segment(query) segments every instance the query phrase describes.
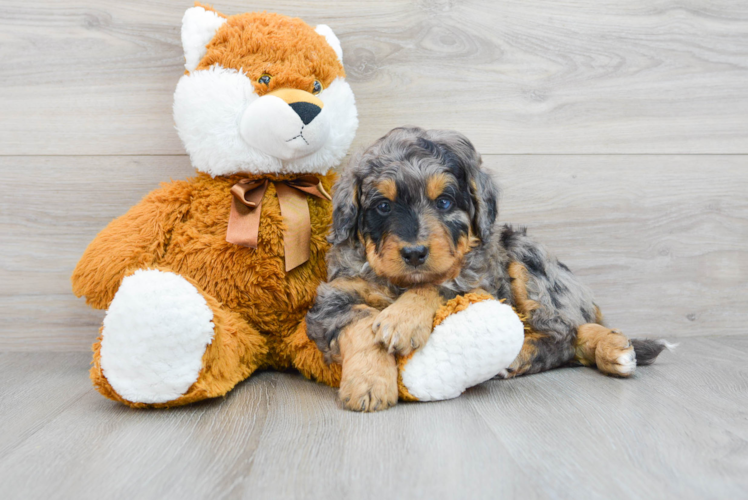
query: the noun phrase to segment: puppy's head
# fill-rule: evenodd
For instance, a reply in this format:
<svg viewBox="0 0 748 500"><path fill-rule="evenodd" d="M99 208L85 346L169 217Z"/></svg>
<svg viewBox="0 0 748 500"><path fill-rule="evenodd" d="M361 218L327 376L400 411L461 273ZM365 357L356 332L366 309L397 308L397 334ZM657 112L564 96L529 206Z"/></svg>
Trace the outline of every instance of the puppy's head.
<svg viewBox="0 0 748 500"><path fill-rule="evenodd" d="M364 246L368 262L378 275L399 286L406 287L422 283L439 283L458 276L464 255L490 238L497 213L498 191L490 176L481 169L481 157L467 138L457 132L411 128L398 128L391 131L351 161L341 178L334 193L334 221L330 239L333 244L347 243Z"/></svg>

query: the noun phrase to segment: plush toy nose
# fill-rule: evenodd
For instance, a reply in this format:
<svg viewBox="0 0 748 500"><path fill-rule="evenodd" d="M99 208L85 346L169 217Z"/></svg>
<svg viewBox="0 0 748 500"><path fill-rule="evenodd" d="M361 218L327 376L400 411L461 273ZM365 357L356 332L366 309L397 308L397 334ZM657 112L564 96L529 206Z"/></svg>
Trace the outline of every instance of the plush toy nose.
<svg viewBox="0 0 748 500"><path fill-rule="evenodd" d="M288 104L297 114L301 119L304 125L308 125L321 111L321 107L311 103L307 102L296 102Z"/></svg>
<svg viewBox="0 0 748 500"><path fill-rule="evenodd" d="M427 247L421 245L416 246L402 248L401 253L404 261L409 264L415 267L419 266L425 262L429 252Z"/></svg>
<svg viewBox="0 0 748 500"><path fill-rule="evenodd" d="M280 89L266 94L280 98L288 104L300 118L305 125L311 123L319 114L324 106L324 104L319 98L308 92L297 89Z"/></svg>

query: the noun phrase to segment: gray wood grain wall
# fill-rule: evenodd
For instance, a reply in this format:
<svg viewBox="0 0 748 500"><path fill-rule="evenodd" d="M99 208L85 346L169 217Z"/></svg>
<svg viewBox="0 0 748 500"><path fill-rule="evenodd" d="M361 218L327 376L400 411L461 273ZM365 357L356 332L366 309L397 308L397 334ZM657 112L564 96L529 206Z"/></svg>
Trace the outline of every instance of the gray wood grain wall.
<svg viewBox="0 0 748 500"><path fill-rule="evenodd" d="M689 0L468 1L436 0L366 2L281 0L272 2L214 1L215 7L228 14L252 10L271 10L330 25L341 39L349 80L356 94L362 124L353 147L362 147L395 126L407 124L460 130L472 139L503 188L501 219L525 225L593 286L609 322L634 335L680 336L746 334L748 294L748 2ZM180 19L189 1L31 0L22 2L1 0L0 5L0 257L0 350L86 350L96 335L102 315L71 295L68 278L79 256L98 231L162 181L193 174L171 119L172 92L184 68L179 38Z"/></svg>

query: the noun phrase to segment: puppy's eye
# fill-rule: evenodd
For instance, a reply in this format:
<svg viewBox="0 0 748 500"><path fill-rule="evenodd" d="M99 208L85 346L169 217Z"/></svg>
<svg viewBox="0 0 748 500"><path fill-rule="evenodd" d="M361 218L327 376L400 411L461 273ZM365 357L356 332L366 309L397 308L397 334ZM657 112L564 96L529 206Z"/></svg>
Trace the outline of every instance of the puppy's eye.
<svg viewBox="0 0 748 500"><path fill-rule="evenodd" d="M436 200L436 205L439 210L443 211L447 211L452 208L454 202L450 199L445 197L441 197Z"/></svg>
<svg viewBox="0 0 748 500"><path fill-rule="evenodd" d="M319 94L323 89L323 88L322 84L317 80L314 81L313 90L312 94Z"/></svg>
<svg viewBox="0 0 748 500"><path fill-rule="evenodd" d="M259 83L266 85L268 85L272 77L268 74L263 74L258 80Z"/></svg>
<svg viewBox="0 0 748 500"><path fill-rule="evenodd" d="M378 203L376 206L376 210L382 215L386 215L390 213L391 209L391 207L390 202L386 201L385 201Z"/></svg>

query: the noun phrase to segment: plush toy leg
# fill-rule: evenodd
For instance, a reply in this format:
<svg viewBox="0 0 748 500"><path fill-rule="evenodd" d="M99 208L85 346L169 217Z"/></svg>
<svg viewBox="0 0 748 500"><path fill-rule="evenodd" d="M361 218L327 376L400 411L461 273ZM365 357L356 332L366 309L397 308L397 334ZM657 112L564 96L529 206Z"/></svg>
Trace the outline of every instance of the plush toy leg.
<svg viewBox="0 0 748 500"><path fill-rule="evenodd" d="M153 269L137 271L123 280L107 312L99 339L93 346L94 354L91 377L95 387L105 396L134 407L163 407L180 405L225 394L239 382L246 378L265 361L267 350L265 339L239 316L223 307L214 299L202 291L196 283L175 273Z"/></svg>
<svg viewBox="0 0 748 500"><path fill-rule="evenodd" d="M524 325L512 308L486 295L468 294L451 300L437 312L434 329L426 345L412 355L399 361L401 391L408 394L400 399L410 400L429 401L455 398L468 388L492 378L507 368L520 352L524 338Z"/></svg>
<svg viewBox="0 0 748 500"><path fill-rule="evenodd" d="M306 321L302 321L291 335L286 339L285 350L291 357L291 363L301 374L310 379L334 387L339 387L342 371L340 363L326 363L323 355L314 342L307 337Z"/></svg>

